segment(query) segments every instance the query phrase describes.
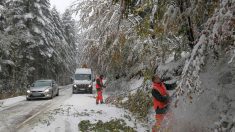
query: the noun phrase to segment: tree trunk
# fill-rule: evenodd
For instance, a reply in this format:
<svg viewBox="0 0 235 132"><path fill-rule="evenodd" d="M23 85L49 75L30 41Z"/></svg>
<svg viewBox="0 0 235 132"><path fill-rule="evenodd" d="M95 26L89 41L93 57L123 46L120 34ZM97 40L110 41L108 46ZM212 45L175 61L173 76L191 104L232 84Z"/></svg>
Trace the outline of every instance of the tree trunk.
<svg viewBox="0 0 235 132"><path fill-rule="evenodd" d="M189 45L192 50L194 46L194 39L195 41L194 37L192 25L191 20L191 19L188 15L187 19L188 23L187 34L189 42Z"/></svg>

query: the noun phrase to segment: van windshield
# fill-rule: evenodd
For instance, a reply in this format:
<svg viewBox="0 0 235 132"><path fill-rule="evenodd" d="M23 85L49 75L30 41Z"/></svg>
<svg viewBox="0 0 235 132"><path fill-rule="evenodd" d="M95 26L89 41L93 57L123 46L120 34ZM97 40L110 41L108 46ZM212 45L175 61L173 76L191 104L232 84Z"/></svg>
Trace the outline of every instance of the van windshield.
<svg viewBox="0 0 235 132"><path fill-rule="evenodd" d="M91 80L91 75L89 74L75 74L75 80Z"/></svg>

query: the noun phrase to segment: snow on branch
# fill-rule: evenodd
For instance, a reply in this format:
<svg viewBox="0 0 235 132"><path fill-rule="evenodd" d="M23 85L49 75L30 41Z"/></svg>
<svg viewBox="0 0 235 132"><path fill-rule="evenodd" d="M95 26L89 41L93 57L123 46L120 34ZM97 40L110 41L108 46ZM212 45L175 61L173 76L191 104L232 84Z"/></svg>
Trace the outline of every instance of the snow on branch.
<svg viewBox="0 0 235 132"><path fill-rule="evenodd" d="M232 63L234 58L235 58L235 49L233 52L233 56L232 57L228 63L229 64L231 64Z"/></svg>
<svg viewBox="0 0 235 132"><path fill-rule="evenodd" d="M234 43L234 42L231 43L227 40L234 40L233 35L233 26L234 28L232 10L235 10L235 5L233 1L230 5L228 1L223 1L219 8L217 9L213 15L209 18L205 24L204 29L202 32L200 37L197 43L192 50L190 59L185 62L185 64L180 81L178 83L177 91L176 93L177 97L186 93L187 95L191 97L190 94L195 93L199 94L204 90L200 88L201 82L199 76L201 66L203 66L205 62L204 62L206 57L206 53L214 54L214 51L219 53L219 47L225 43L235 44ZM235 56L235 52L233 48L233 54L231 59L229 62L231 64Z"/></svg>
<svg viewBox="0 0 235 132"><path fill-rule="evenodd" d="M190 92L201 91L197 88L199 88L201 83L198 75L200 71L200 66L204 64L204 58L205 58L204 54L203 54L206 48L207 40L207 38L205 34L203 34L200 38L198 42L194 47L193 51L192 51L190 59L185 62L185 66L184 66L181 78L181 80L178 85L177 91L178 91L177 95L181 95L185 93L185 92L192 93ZM183 88L186 87L187 89Z"/></svg>
<svg viewBox="0 0 235 132"><path fill-rule="evenodd" d="M8 65L15 66L15 63L13 61L9 60L2 60L2 62L0 63Z"/></svg>

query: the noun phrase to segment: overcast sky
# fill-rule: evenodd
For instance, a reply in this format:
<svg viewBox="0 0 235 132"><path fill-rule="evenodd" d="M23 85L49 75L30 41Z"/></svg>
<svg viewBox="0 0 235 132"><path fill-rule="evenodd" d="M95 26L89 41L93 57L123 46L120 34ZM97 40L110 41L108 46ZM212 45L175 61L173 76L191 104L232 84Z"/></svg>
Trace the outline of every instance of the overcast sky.
<svg viewBox="0 0 235 132"><path fill-rule="evenodd" d="M67 9L74 0L50 0L51 4L51 7L56 6L56 7L60 13L62 13L66 10L64 9Z"/></svg>

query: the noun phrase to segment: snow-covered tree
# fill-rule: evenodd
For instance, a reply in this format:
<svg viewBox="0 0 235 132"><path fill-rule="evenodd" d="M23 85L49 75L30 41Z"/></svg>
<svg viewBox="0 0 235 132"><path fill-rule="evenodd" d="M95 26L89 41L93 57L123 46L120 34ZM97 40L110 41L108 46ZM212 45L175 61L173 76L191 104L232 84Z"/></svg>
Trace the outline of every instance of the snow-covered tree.
<svg viewBox="0 0 235 132"><path fill-rule="evenodd" d="M158 74L161 76L170 77L173 81L177 81L178 87L174 94L175 100L174 104L177 106L178 98L181 101L190 101L196 96L199 100L204 89L201 85L202 81L200 77L201 72L205 65L212 65L218 61L222 55L231 57L227 63L232 67L234 60L234 15L235 5L234 0L216 0L212 1L192 0L166 0L162 1L158 0L83 0L72 6L74 11L80 15L79 28L79 36L83 38L79 44L81 46L79 51L83 53L81 57L83 58L79 63L88 63L97 73L108 74L111 84L115 84L115 80L121 86L111 86L112 90L124 88L125 86L120 84L131 78L140 76L145 78L147 81L152 74ZM203 80L205 84L208 80ZM229 112L224 115L229 116ZM221 124L217 127L222 128ZM214 95L209 95L209 98Z"/></svg>
<svg viewBox="0 0 235 132"><path fill-rule="evenodd" d="M4 2L6 1L1 1L0 4L0 23L1 27L0 25L0 31L3 31L5 23L4 22L4 13L3 13L5 9L5 3Z"/></svg>
<svg viewBox="0 0 235 132"><path fill-rule="evenodd" d="M91 66L98 71L105 73L109 73L109 75L113 78L120 76L126 76L130 77L137 74L142 74L148 70L152 71L156 68L156 63L153 63L156 56L158 56L164 60L164 56L165 52L162 52L162 48L171 47L171 49L177 45L175 44L171 46L165 43L169 40L162 38L164 39L159 39L164 33L162 29L158 29L161 27L161 23L158 25L152 25L158 21L152 17L156 15L156 6L157 2L139 1L134 1L130 5L127 13L119 13L122 12L123 5L115 2L109 0L99 1L91 1L87 0L89 1L78 2L78 4L73 6L75 11L77 11L81 19L79 24L80 26L80 34L86 40L83 40L84 52L84 57L89 59L84 59ZM150 19L153 22L150 25ZM130 8L133 10L129 12ZM149 12L152 16L148 14ZM158 38L154 37L157 36Z"/></svg>
<svg viewBox="0 0 235 132"><path fill-rule="evenodd" d="M27 84L37 79L46 78L52 78L57 80L61 83L68 83L71 73L74 69L76 65L75 57L74 56L76 48L74 43L70 45L70 39L67 39L66 32L69 34L74 34L74 31L71 30L65 31L61 18L56 9L50 10L50 4L48 0L39 0L35 1L27 0L24 1L20 0L10 0L6 1L4 0L1 4L0 13L1 19L0 23L5 23L5 25L1 25L0 38L0 44L1 48L0 53L0 63L2 72L1 73L1 77L2 83L9 85L3 87L8 90L13 92L17 88L21 89L26 87Z"/></svg>
<svg viewBox="0 0 235 132"><path fill-rule="evenodd" d="M67 26L64 25L65 23L60 15L56 9L57 8L53 8L52 11L52 22L54 26L54 34L55 32L54 38L55 42L60 46L55 47L57 59L58 65L55 71L60 71L64 73L58 76L57 74L57 79L62 78L62 76L67 76L68 78L76 67L76 59L75 61L76 55L76 45L75 40L76 42L75 32L75 28L74 26L75 22L70 16L70 22L66 23Z"/></svg>
<svg viewBox="0 0 235 132"><path fill-rule="evenodd" d="M65 33L67 42L74 48L76 47L75 44L76 43L75 40L76 42L75 36L76 38L75 27L75 21L72 16L72 12L68 9L66 9L62 16L62 20L63 26Z"/></svg>
<svg viewBox="0 0 235 132"><path fill-rule="evenodd" d="M173 60L177 61L183 59L182 53L194 53L194 48L199 48L195 45L198 43L206 43L208 42L202 42L204 30L206 27L205 23L212 17L216 8L220 8L219 1L171 1L169 0L165 1L149 0L145 1L139 0L106 0L100 1L92 0L86 0L84 1L78 1L78 3L73 6L74 10L80 15L80 36L86 39L83 41L84 61L86 61L98 71L105 73L114 74L111 76L131 76L137 73L144 73L146 69L151 71L155 69L159 66L169 62L167 59L173 55ZM181 75L183 69L181 68L174 71L174 75ZM180 67L183 67L184 62L181 62ZM228 1L228 2L230 6L232 1ZM158 73L162 73L162 71L157 71Z"/></svg>

